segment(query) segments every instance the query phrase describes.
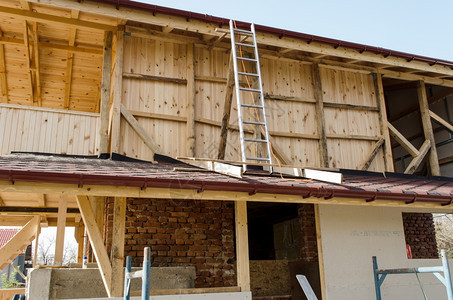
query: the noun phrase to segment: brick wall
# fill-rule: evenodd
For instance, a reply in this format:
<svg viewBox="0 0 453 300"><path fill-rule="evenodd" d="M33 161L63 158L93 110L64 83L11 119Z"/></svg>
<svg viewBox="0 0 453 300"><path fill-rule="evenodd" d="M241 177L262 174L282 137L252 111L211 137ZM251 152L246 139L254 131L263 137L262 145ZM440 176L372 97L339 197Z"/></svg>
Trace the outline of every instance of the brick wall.
<svg viewBox="0 0 453 300"><path fill-rule="evenodd" d="M127 198L127 206L125 248L125 255L133 257L133 266L140 266L143 259L143 249L147 246L151 247L152 255L152 266L196 266L196 278L195 287L220 287L236 285L235 270L234 225L234 202L219 201L169 200L143 199ZM105 238L107 250L110 254L111 247L113 216L113 200L109 199L106 204L106 225Z"/></svg>
<svg viewBox="0 0 453 300"><path fill-rule="evenodd" d="M316 225L314 209L314 204L298 204L298 213L300 225L300 229L301 259L307 262L318 262L317 236L316 235Z"/></svg>
<svg viewBox="0 0 453 300"><path fill-rule="evenodd" d="M402 213L406 244L410 246L413 258L438 258L438 251L436 241L435 230L432 213Z"/></svg>

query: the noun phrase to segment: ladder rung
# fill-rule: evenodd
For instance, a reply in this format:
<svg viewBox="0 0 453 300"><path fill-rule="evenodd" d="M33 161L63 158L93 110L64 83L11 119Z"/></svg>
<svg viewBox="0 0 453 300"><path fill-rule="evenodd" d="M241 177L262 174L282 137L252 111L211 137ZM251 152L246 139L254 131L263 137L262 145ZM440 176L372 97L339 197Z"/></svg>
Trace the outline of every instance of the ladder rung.
<svg viewBox="0 0 453 300"><path fill-rule="evenodd" d="M238 72L239 75L252 76L259 77L259 74L253 73L242 72Z"/></svg>
<svg viewBox="0 0 453 300"><path fill-rule="evenodd" d="M250 142L254 142L267 143L267 140L265 139L258 139L248 138L244 138L244 141Z"/></svg>
<svg viewBox="0 0 453 300"><path fill-rule="evenodd" d="M239 57L235 57L239 60L250 61L257 62L257 60L252 58L241 57L237 56Z"/></svg>
<svg viewBox="0 0 453 300"><path fill-rule="evenodd" d="M243 121L244 124L248 124L261 125L265 125L265 124L264 122L252 121Z"/></svg>
<svg viewBox="0 0 453 300"><path fill-rule="evenodd" d="M269 158L259 157L246 157L247 160L255 160L266 161L270 161L270 160Z"/></svg>
<svg viewBox="0 0 453 300"><path fill-rule="evenodd" d="M258 89L246 88L240 87L239 90L254 92L260 92L262 91Z"/></svg>
<svg viewBox="0 0 453 300"><path fill-rule="evenodd" d="M234 32L241 33L245 35L249 35L251 36L254 34L250 31L239 29L234 29L233 28Z"/></svg>
<svg viewBox="0 0 453 300"><path fill-rule="evenodd" d="M252 44L249 44L237 42L234 43L237 45L247 47L253 48L256 47Z"/></svg>
<svg viewBox="0 0 453 300"><path fill-rule="evenodd" d="M245 104L241 104L242 107L258 108L262 109L264 107L260 105Z"/></svg>

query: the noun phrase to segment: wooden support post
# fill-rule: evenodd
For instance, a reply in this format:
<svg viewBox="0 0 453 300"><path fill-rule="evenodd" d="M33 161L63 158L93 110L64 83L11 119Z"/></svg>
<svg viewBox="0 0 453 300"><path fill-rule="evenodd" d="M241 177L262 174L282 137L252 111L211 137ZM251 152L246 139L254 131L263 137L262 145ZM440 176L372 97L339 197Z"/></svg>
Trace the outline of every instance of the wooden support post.
<svg viewBox="0 0 453 300"><path fill-rule="evenodd" d="M425 140L419 151L419 154L415 157L413 159L404 172L406 174L413 174L418 167L421 163L429 150L431 146L431 144L430 140Z"/></svg>
<svg viewBox="0 0 453 300"><path fill-rule="evenodd" d="M383 148L384 156L385 171L390 172L394 172L394 168L392 150L390 137L389 130L387 126L388 122L387 121L386 105L385 101L383 85L382 80L382 74L373 74L374 83L377 102L377 105L379 109L379 118L381 135L382 135L384 139Z"/></svg>
<svg viewBox="0 0 453 300"><path fill-rule="evenodd" d="M21 230L14 235L9 241L0 248L0 270L2 270L9 265L12 260L23 250L30 244L35 237L36 231L36 227L39 223L40 218L39 216L35 216L30 218L30 219Z"/></svg>
<svg viewBox="0 0 453 300"><path fill-rule="evenodd" d="M237 283L240 288L242 292L250 291L250 281L249 258L248 236L247 213L247 201L235 201L235 218L236 240L236 252L237 274Z"/></svg>
<svg viewBox="0 0 453 300"><path fill-rule="evenodd" d="M324 108L323 99L322 85L320 73L318 64L314 63L312 68L312 72L314 89L314 94L316 102L316 116L318 133L320 138L319 141L320 159L321 167L329 167L328 151L327 146L327 140L325 126Z"/></svg>
<svg viewBox="0 0 453 300"><path fill-rule="evenodd" d="M103 63L101 85L100 113L99 142L98 151L98 155L108 153L108 134L109 116L110 94L111 67L112 61L112 43L113 33L109 31L105 32L104 39L104 48Z"/></svg>
<svg viewBox="0 0 453 300"><path fill-rule="evenodd" d="M124 245L125 229L126 207L127 198L123 197L117 197L114 201L113 229L112 238L112 249L111 253L112 267L112 292L112 296L117 297L122 296L123 292L123 287L124 283L123 278L124 273L123 269L124 263Z"/></svg>
<svg viewBox="0 0 453 300"><path fill-rule="evenodd" d="M76 238L78 244L77 261L78 263L82 263L83 261L83 247L85 228L83 222L79 222L77 229Z"/></svg>
<svg viewBox="0 0 453 300"><path fill-rule="evenodd" d="M149 149L153 151L153 153L162 153L159 146L151 139L143 128L133 116L126 108L122 103L120 106L120 110L121 114L126 120L129 124L139 136L148 147Z"/></svg>
<svg viewBox="0 0 453 300"><path fill-rule="evenodd" d="M37 266L38 262L38 257L39 241L39 237L41 230L41 226L39 221L36 226L35 241L33 257L33 268L35 268Z"/></svg>
<svg viewBox="0 0 453 300"><path fill-rule="evenodd" d="M429 162L431 174L433 176L440 176L440 170L436 145L435 139L432 127L431 118L429 112L429 106L426 93L426 89L425 84L422 80L418 82L417 91L423 128L425 139L430 141Z"/></svg>
<svg viewBox="0 0 453 300"><path fill-rule="evenodd" d="M114 84L114 89L112 111L112 117L111 140L111 153L119 153L120 147L120 143L121 113L120 113L122 101L122 80L123 60L124 38L124 30L118 30L115 36L116 38L116 42L114 66L114 72L113 76Z"/></svg>
<svg viewBox="0 0 453 300"><path fill-rule="evenodd" d="M322 246L322 241L321 228L320 219L319 204L314 204L315 219L316 233L317 238L318 260L320 278L321 294L321 299L326 299L326 286L325 279L324 266L324 262Z"/></svg>
<svg viewBox="0 0 453 300"><path fill-rule="evenodd" d="M361 170L368 170L372 162L383 145L384 143L384 138L382 138L378 141L377 141L373 147L370 152L367 156L365 161L361 164Z"/></svg>
<svg viewBox="0 0 453 300"><path fill-rule="evenodd" d="M6 66L5 53L4 46L2 43L0 46L0 80L1 98L1 102L7 103L8 101L8 90L7 79ZM3 35L3 33L1 30L0 33L0 39Z"/></svg>
<svg viewBox="0 0 453 300"><path fill-rule="evenodd" d="M187 44L186 67L186 76L187 80L186 91L186 99L187 103L186 107L187 123L187 155L191 157L195 157L195 85L194 54L195 48L193 43Z"/></svg>
<svg viewBox="0 0 453 300"><path fill-rule="evenodd" d="M233 57L230 51L229 66L226 85L225 98L223 114L221 129L219 147L218 152L218 159L225 160L225 153L227 142L228 132L230 117L234 87L235 82L234 81L234 76Z"/></svg>
<svg viewBox="0 0 453 300"><path fill-rule="evenodd" d="M66 222L67 206L67 201L64 199L60 198L59 202L58 213L57 226L56 241L55 248L54 265L62 265L63 263L64 241Z"/></svg>
<svg viewBox="0 0 453 300"><path fill-rule="evenodd" d="M87 196L83 195L79 195L75 197L84 223L86 227L89 238L92 246L105 288L109 297L111 297L111 281L112 269L108 255L103 242L102 236L96 223L95 217L89 200Z"/></svg>

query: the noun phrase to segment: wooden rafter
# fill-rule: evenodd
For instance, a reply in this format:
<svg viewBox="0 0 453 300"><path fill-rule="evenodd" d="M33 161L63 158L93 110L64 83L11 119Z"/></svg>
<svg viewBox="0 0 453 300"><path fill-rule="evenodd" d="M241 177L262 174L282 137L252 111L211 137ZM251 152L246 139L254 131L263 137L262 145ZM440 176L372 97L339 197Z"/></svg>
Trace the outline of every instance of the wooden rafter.
<svg viewBox="0 0 453 300"><path fill-rule="evenodd" d="M72 27L83 28L87 28L101 30L115 31L116 27L110 25L86 21L79 20L41 13L35 12L37 11L19 9L1 6L0 9L0 14L11 16L20 19L36 22L42 22L51 23L59 25L64 24L68 25Z"/></svg>
<svg viewBox="0 0 453 300"><path fill-rule="evenodd" d="M64 101L64 109L69 109L70 107L70 99L72 80L73 63L74 57L74 53L69 51L68 50L67 57L67 62L66 71ZM73 27L69 29L68 46L73 47L75 46L75 41L77 32L77 28ZM77 10L71 10L71 18L76 19L78 19L79 15L79 11Z"/></svg>
<svg viewBox="0 0 453 300"><path fill-rule="evenodd" d="M6 68L5 51L4 46L2 43L0 46L0 80L1 98L1 102L7 103L8 101L8 89ZM3 36L3 32L1 30L0 32L0 38L4 37Z"/></svg>

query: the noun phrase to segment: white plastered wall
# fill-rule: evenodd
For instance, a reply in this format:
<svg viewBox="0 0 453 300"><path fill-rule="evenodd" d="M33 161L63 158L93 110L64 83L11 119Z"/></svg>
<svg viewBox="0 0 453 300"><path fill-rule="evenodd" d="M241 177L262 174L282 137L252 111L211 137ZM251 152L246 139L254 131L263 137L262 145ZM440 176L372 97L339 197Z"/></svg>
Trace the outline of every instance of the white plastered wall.
<svg viewBox="0 0 453 300"><path fill-rule="evenodd" d="M320 222L327 300L376 299L372 266L372 256L377 256L378 268L396 268L430 266L441 266L441 259L407 259L406 252L402 218L402 212L427 212L424 211L385 207L344 206L335 205L319 205L319 218ZM414 274L406 274L404 275L388 275L381 288L382 299L389 300L399 300L403 299L424 300L420 287ZM445 288L433 274L420 274L419 277L429 300L446 298Z"/></svg>

